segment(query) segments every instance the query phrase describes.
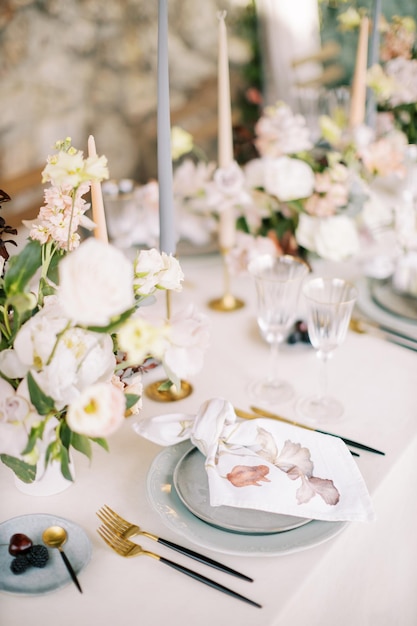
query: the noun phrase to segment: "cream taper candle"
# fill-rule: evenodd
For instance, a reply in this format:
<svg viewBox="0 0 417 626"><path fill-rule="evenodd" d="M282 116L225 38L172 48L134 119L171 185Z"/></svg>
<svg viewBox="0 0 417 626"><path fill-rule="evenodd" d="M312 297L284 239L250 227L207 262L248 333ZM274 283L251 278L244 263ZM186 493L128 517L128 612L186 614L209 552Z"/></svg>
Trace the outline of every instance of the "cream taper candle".
<svg viewBox="0 0 417 626"><path fill-rule="evenodd" d="M176 248L176 238L173 193L173 173L171 149L170 104L169 81L168 44L168 11L167 0L159 0L158 15L158 62L157 79L158 97L157 120L157 151L159 196L160 251L169 254L175 254Z"/></svg>
<svg viewBox="0 0 417 626"><path fill-rule="evenodd" d="M227 35L225 20L226 16L226 11L222 11L217 14L219 21L218 46L218 164L219 168L226 168L234 161L230 87L229 65ZM235 244L235 218L233 208L222 210L219 216L219 241L221 249L230 249Z"/></svg>
<svg viewBox="0 0 417 626"><path fill-rule="evenodd" d="M91 186L91 192L92 214L93 220L96 225L94 232L94 237L108 244L108 238L105 215L101 184L97 181L92 181ZM97 156L96 147L94 138L91 134L88 138L88 156L93 157Z"/></svg>
<svg viewBox="0 0 417 626"><path fill-rule="evenodd" d="M352 129L364 123L365 118L366 98L367 87L366 83L368 48L369 24L369 18L364 16L361 21L359 34L355 67L352 84L350 110L349 124Z"/></svg>

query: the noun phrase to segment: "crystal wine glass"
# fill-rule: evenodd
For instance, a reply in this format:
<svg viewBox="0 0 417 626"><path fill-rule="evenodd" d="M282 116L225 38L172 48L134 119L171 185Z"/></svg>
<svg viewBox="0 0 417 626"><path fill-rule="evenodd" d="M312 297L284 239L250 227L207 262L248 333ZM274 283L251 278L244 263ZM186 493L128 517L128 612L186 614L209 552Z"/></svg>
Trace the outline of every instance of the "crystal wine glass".
<svg viewBox="0 0 417 626"><path fill-rule="evenodd" d="M276 257L268 255L262 255L251 261L249 265L249 272L254 277L257 295L257 321L262 336L270 345L270 367L267 377L253 382L249 387L249 393L255 399L271 404L289 400L293 395L293 387L278 376L277 365L279 348L296 316L298 299L302 283L309 270L308 265L298 258L287 255Z"/></svg>
<svg viewBox="0 0 417 626"><path fill-rule="evenodd" d="M332 356L335 350L345 339L357 293L355 288L348 282L339 278L314 278L303 287L303 294L306 307L308 331L311 342L321 363L320 382L318 394L312 397L301 398L297 404L297 411L301 417L317 422L338 419L344 412L343 406L338 400L327 394L327 362Z"/></svg>

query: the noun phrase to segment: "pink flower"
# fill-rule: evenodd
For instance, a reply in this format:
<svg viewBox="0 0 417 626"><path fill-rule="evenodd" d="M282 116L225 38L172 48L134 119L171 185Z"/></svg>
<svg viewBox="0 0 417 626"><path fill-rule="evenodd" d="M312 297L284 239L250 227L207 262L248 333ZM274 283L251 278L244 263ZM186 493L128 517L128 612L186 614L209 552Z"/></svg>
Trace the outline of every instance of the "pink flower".
<svg viewBox="0 0 417 626"><path fill-rule="evenodd" d="M69 405L67 413L67 421L68 425L74 432L85 435L89 437L106 437L115 432L123 424L126 404L124 393L116 386L111 383L97 383L83 391L77 399Z"/></svg>
<svg viewBox="0 0 417 626"><path fill-rule="evenodd" d="M268 237L259 236L255 236L239 231L236 234L236 241L235 245L227 255L226 260L229 268L232 274L237 275L246 272L248 265L252 259L259 255L265 254L276 255L280 252L272 239Z"/></svg>
<svg viewBox="0 0 417 626"><path fill-rule="evenodd" d="M281 102L273 107L267 107L264 111L263 115L258 121L255 127L256 137L255 144L261 156L267 156L276 158L285 155L295 154L311 148L310 134L304 116L293 114L289 106Z"/></svg>
<svg viewBox="0 0 417 626"><path fill-rule="evenodd" d="M367 145L362 149L360 155L364 165L369 172L373 175L384 176L395 173L401 177L405 177L406 171L404 160L404 146L399 146L385 137Z"/></svg>

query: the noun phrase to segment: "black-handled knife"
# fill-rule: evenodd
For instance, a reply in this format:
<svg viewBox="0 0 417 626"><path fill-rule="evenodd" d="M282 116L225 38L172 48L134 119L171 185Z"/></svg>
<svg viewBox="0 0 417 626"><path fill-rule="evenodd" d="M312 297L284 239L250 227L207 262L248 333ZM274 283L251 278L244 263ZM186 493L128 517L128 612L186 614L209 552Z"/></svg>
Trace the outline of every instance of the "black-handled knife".
<svg viewBox="0 0 417 626"><path fill-rule="evenodd" d="M253 583L253 579L209 557L200 554L183 546L162 538L156 537L157 542L202 563L239 578Z"/></svg>
<svg viewBox="0 0 417 626"><path fill-rule="evenodd" d="M158 560L167 565L191 577L192 578L224 593L258 608L263 608L260 604L212 580L179 564L169 560L161 556L157 556Z"/></svg>
<svg viewBox="0 0 417 626"><path fill-rule="evenodd" d="M310 430L323 434L328 435L339 438L344 441L345 444L367 451L381 455L385 455L385 453L379 450L366 445L333 433L322 430L288 419L276 414L270 412L262 408L251 406L251 410L258 415L269 418L284 422L295 426Z"/></svg>

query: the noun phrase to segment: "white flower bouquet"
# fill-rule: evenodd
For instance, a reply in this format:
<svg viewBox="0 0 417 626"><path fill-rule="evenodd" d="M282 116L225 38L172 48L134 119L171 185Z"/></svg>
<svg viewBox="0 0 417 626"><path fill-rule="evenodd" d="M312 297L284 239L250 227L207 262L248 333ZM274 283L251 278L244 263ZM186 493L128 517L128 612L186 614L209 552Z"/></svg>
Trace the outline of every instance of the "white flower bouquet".
<svg viewBox="0 0 417 626"><path fill-rule="evenodd" d="M58 461L64 477L71 481L70 458L72 448L92 458L92 441L108 449L106 438L124 423L125 418L141 409L142 375L155 361L164 365L169 380L178 386L181 378L191 375L201 368L204 351L208 343L207 318L190 308L167 319L163 314L148 315L153 306L140 307L144 302L151 303L160 290L181 290L183 274L177 259L155 250L141 250L132 264L119 249L91 237L81 242L78 226L95 227L84 213L90 207L83 198L92 181L100 181L108 176L106 157L85 157L67 141L57 143L57 154L49 157L43 173L43 181L51 184L45 191L45 204L31 227L29 240L21 251L6 262L0 282L0 460L25 482L34 482L39 459L46 465Z"/></svg>

